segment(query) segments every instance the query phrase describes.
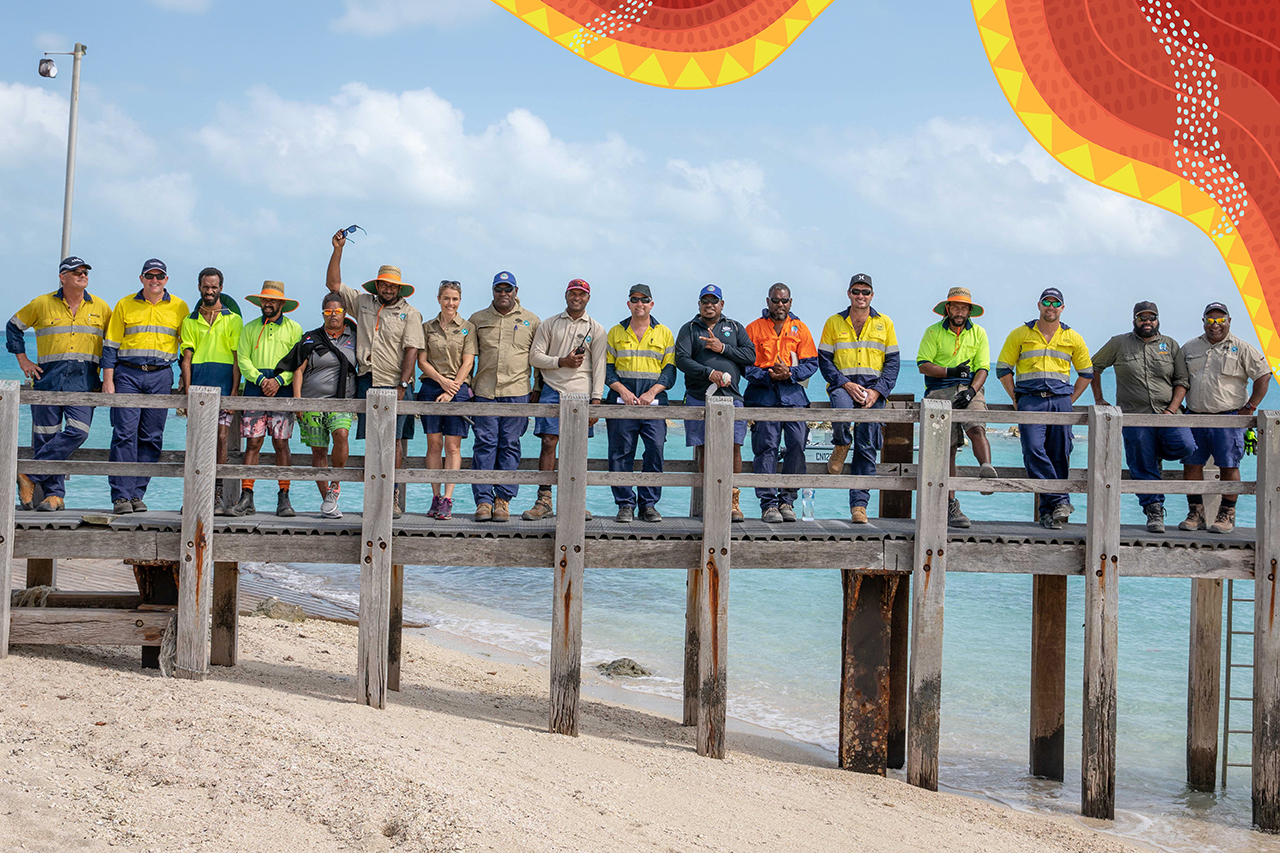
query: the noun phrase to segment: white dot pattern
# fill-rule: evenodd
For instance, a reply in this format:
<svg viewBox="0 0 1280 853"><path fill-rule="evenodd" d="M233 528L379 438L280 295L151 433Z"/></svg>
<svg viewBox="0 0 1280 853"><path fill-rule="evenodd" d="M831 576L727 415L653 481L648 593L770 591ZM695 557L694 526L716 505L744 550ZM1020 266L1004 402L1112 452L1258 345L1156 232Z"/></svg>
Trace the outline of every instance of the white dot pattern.
<svg viewBox="0 0 1280 853"><path fill-rule="evenodd" d="M640 21L642 17L648 13L653 5L653 0L623 0L622 4L615 9L603 13L577 31L571 40L570 49L577 53L582 53L584 48L601 38L622 32Z"/></svg>
<svg viewBox="0 0 1280 853"><path fill-rule="evenodd" d="M1139 5L1170 60L1175 78L1177 109L1177 125L1174 130L1175 162L1183 177L1210 196L1225 212L1210 236L1216 238L1234 232L1248 206L1248 194L1238 174L1222 152L1217 120L1219 115L1218 74L1208 45L1192 27L1191 22L1180 14L1172 0L1153 0Z"/></svg>

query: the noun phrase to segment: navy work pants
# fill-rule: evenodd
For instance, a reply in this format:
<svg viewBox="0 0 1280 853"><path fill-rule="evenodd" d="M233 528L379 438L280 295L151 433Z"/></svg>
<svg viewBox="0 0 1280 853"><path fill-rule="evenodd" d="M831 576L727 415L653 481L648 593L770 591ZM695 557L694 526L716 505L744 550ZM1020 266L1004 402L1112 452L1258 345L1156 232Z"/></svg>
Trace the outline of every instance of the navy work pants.
<svg viewBox="0 0 1280 853"><path fill-rule="evenodd" d="M32 436L33 460L65 460L84 443L87 437L93 414L93 406L50 406L32 405ZM45 496L65 497L65 475L57 474L30 475L31 481L41 488Z"/></svg>
<svg viewBox="0 0 1280 853"><path fill-rule="evenodd" d="M474 416L473 421L474 436L472 466L473 470L516 471L521 458L520 440L528 427L528 417L490 417ZM474 499L477 506L494 503L495 497L510 502L517 496L519 486L514 484L477 484L472 485ZM491 398L474 397L472 402L529 403L529 394Z"/></svg>
<svg viewBox="0 0 1280 853"><path fill-rule="evenodd" d="M850 473L855 476L873 476L876 472L876 464L879 452L883 446L883 424L870 422L838 423L833 421L833 444L849 445L849 457ZM848 392L842 388L831 389L829 396L834 417L837 408L857 408ZM870 491L861 489L851 489L849 493L850 507L865 507L869 504ZM871 408L885 408L886 402L882 396Z"/></svg>
<svg viewBox="0 0 1280 853"><path fill-rule="evenodd" d="M166 408L156 409L112 408L111 415L113 433L108 459L113 462L158 462L162 448L164 428L170 411ZM153 371L145 371L125 363L118 363L114 373L115 392L122 394L169 394L173 384L173 369L167 366ZM151 477L108 477L112 500L144 498Z"/></svg>
<svg viewBox="0 0 1280 853"><path fill-rule="evenodd" d="M754 472L760 474L778 474L778 460L780 443L785 436L786 446L782 461L782 474L800 474L806 471L805 449L808 431L807 423L801 421L773 422L755 421L752 430L752 450L754 454ZM763 509L783 503L794 505L799 492L795 489L766 488L756 488L755 492Z"/></svg>
<svg viewBox="0 0 1280 853"><path fill-rule="evenodd" d="M1162 480L1162 460L1183 460L1194 452L1197 446L1189 427L1123 427L1122 431L1126 461L1131 477L1136 480ZM1138 494L1139 505L1145 508L1152 503L1164 503L1164 494Z"/></svg>
<svg viewBox="0 0 1280 853"><path fill-rule="evenodd" d="M1040 479L1067 479L1069 470L1069 459L1073 444L1070 425L1028 424L1021 425L1020 438L1025 467L1029 478ZM1045 412L1072 412L1070 395L1056 395L1049 397L1023 394L1018 397L1017 411ZM1050 513L1060 504L1067 502L1068 498L1065 493L1040 493L1040 514Z"/></svg>
<svg viewBox="0 0 1280 853"><path fill-rule="evenodd" d="M661 417L647 420L628 420L606 419L609 471L633 471L638 442L643 439L642 471L660 473L664 467L664 445L667 430L665 418ZM630 486L613 486L612 492L615 503L619 506L636 506L637 498L641 507L656 505L661 497L661 487L642 486L637 489ZM638 406L631 409L641 410Z"/></svg>

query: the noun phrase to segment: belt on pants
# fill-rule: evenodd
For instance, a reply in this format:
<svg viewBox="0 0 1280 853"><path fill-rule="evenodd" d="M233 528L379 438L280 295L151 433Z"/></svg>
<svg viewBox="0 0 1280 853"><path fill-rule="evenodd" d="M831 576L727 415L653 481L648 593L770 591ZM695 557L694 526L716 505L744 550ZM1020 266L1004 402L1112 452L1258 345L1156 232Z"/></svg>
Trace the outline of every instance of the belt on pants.
<svg viewBox="0 0 1280 853"><path fill-rule="evenodd" d="M1042 398L1051 398L1061 396L1070 396L1070 394L1061 394L1056 392L1046 391L1028 391L1024 392L1017 392L1018 397L1026 396Z"/></svg>
<svg viewBox="0 0 1280 853"><path fill-rule="evenodd" d="M145 372L150 372L163 369L167 369L171 367L171 365L145 365L128 362L121 362L120 364L127 367Z"/></svg>

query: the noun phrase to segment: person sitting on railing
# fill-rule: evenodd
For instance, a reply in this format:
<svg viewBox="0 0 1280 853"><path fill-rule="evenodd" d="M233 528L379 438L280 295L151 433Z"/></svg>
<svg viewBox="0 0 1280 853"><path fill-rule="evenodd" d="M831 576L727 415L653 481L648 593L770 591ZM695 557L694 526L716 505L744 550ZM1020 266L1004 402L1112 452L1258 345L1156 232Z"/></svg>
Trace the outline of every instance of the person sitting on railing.
<svg viewBox="0 0 1280 853"><path fill-rule="evenodd" d="M244 325L238 349L238 363L246 384L244 397L293 397L292 372L277 370L277 366L299 341L303 332L299 324L283 315L298 308L298 301L285 298L283 282L265 281L259 294L244 297L261 309L261 316ZM296 417L290 411L243 411L241 417L241 437L247 440L243 458L245 465L257 465L266 435L271 435L277 466L291 465L289 442ZM254 515L254 479L243 479L240 499L229 513L234 516ZM290 499L290 480L279 479L276 515L289 518L295 515Z"/></svg>
<svg viewBox="0 0 1280 853"><path fill-rule="evenodd" d="M776 282L768 291L767 306L760 317L747 326L746 331L755 346L756 360L743 371L748 381L743 403L748 407L808 408L809 400L803 384L818 370L818 352L808 327L791 311L792 297L790 287ZM786 447L782 465L782 474L803 474L806 470L805 450L809 426L805 421L772 422L755 420L752 432L752 448L754 455L754 472L758 474L777 474L780 442L785 434ZM764 487L755 489L762 511L761 520L767 523L793 522L797 520L793 506L799 490Z"/></svg>
<svg viewBox="0 0 1280 853"><path fill-rule="evenodd" d="M611 389L606 402L635 406L665 406L668 402L667 390L674 384L676 377L674 358L675 340L671 330L651 316L654 303L649 285L637 284L630 288L628 300L630 315L608 331L605 380ZM663 472L666 421L662 417L642 420L607 419L609 470L632 472L638 440L644 440L643 472ZM626 524L634 520L638 500L640 519L651 523L663 521L657 507L662 488L654 486L614 486L611 491L618 507L616 521Z"/></svg>
<svg viewBox="0 0 1280 853"><path fill-rule="evenodd" d="M685 375L686 406L705 406L708 390L712 390L714 395L731 397L736 408L745 406L738 386L743 368L755 362L756 349L744 326L735 320L723 316L724 298L720 287L708 283L699 293L698 314L682 327L677 334L675 354L676 367ZM686 446L695 447L695 458L699 472L704 470L705 421L685 420ZM733 472L738 475L742 469L741 447L745 441L747 425L746 419L734 419ZM736 487L732 491L731 522L743 522L745 517L740 508L740 490Z"/></svg>
<svg viewBox="0 0 1280 853"><path fill-rule="evenodd" d="M144 263L140 277L141 291L118 301L111 314L104 338L101 364L103 373L102 390L106 393L169 395L173 386L173 365L179 358L181 324L190 312L187 303L167 292L167 267L160 259L151 258ZM109 452L110 462L153 463L159 460L169 408L111 408L113 434ZM114 513L146 512L144 497L151 477L137 476L110 476L109 481Z"/></svg>
<svg viewBox="0 0 1280 853"><path fill-rule="evenodd" d="M25 376L34 381L35 391L96 392L100 387L98 367L111 310L104 300L93 298L87 291L90 266L77 256L65 258L59 266L60 289L37 297L16 312L6 325L7 351L14 353ZM62 406L32 405L32 447L34 460L65 460L86 441L94 407L90 405ZM36 485L43 490L43 500L34 508L43 512L64 510L64 475L52 474L33 475L17 474L20 507L25 510L33 509ZM26 354L24 332L30 328L36 335L37 361L33 363Z"/></svg>
<svg viewBox="0 0 1280 853"><path fill-rule="evenodd" d="M973 303L970 291L962 286L949 289L948 298L934 307L934 312L944 317L943 322L930 325L924 333L917 354L918 370L925 376L926 398L950 400L954 409L986 410L984 388L990 367L989 341L985 329L971 320L984 314L983 306ZM979 477L994 478L998 472L991 464L991 453L984 424L953 421L950 439L950 475L956 477L956 455L966 433L971 439L974 455L980 466ZM949 494L948 527L969 528L972 524L962 511L954 491Z"/></svg>
<svg viewBox="0 0 1280 853"><path fill-rule="evenodd" d="M1106 368L1115 366L1117 403L1123 413L1154 413L1173 414L1178 411L1189 385L1185 360L1179 359L1180 347L1173 338L1160 334L1158 308L1154 302L1142 301L1134 305L1133 332L1113 337L1092 356L1094 373L1091 383L1096 405L1107 405L1102 388L1102 375ZM1147 427L1125 425L1122 429L1126 462L1131 477L1136 480L1159 480L1163 479L1162 460L1183 460L1196 450L1196 442L1189 427L1181 426ZM1138 494L1137 498L1147 518L1146 529L1154 533L1164 533L1164 494Z"/></svg>
<svg viewBox="0 0 1280 853"><path fill-rule="evenodd" d="M883 424L871 422L857 422L851 430L849 422L836 422L834 409L883 408L897 380L900 369L900 353L892 319L872 308L873 284L870 275L860 273L851 277L848 289L849 308L827 319L818 346L819 366L826 381L833 417L832 425L833 447L827 466L828 474L837 475L843 472L846 456L850 455L851 474L863 476L874 475L878 452L883 447ZM850 489L849 494L851 523L865 524L870 493L865 489ZM795 519L784 511L787 520Z"/></svg>
<svg viewBox="0 0 1280 853"><path fill-rule="evenodd" d="M586 393L591 404L599 404L603 397L605 383L606 333L602 325L585 312L591 295L589 283L582 279L573 279L567 285L565 293L566 310L542 322L535 333L529 356L530 365L539 372L543 386L539 398L540 404L558 404L563 393ZM539 471L555 471L559 431L559 418L535 418L534 434L541 439ZM524 520L538 520L554 515L551 484L539 485L535 505L521 515ZM590 437L596 419L590 419L588 431Z"/></svg>
<svg viewBox="0 0 1280 853"><path fill-rule="evenodd" d="M225 398L239 394L240 374L236 356L243 324L239 307L231 297L223 293L224 276L217 268L207 267L198 274L199 303L189 316L183 320L181 330L181 356L179 393L184 394L193 386L218 387ZM233 417L230 410L220 410L218 417L216 460L218 465L225 465L227 461L229 431ZM215 484L214 516L226 515L222 481Z"/></svg>
<svg viewBox="0 0 1280 853"><path fill-rule="evenodd" d="M1050 287L1043 291L1038 301L1039 318L1016 327L1008 336L998 358L997 375L1018 411L1047 412L1070 412L1075 401L1089 385L1093 374L1088 348L1081 335L1059 320L1065 303L1060 289ZM1068 477L1072 439L1071 426L1024 423L1019 432L1027 477L1037 479L1064 479ZM1049 529L1060 529L1074 510L1065 493L1040 493L1039 523ZM1077 374L1074 385L1069 381L1073 365Z"/></svg>
<svg viewBox="0 0 1280 853"><path fill-rule="evenodd" d="M1231 333L1231 319L1228 308L1221 301L1207 305L1202 315L1204 333L1183 345L1178 355L1190 381L1184 403L1189 414L1254 414L1268 391L1271 372L1265 359L1256 348ZM1240 481L1239 467L1244 445L1244 429L1240 427L1191 427L1197 449L1184 459L1184 480L1204 480L1204 464L1212 457L1219 468L1221 481ZM1237 496L1223 494L1215 521L1206 528L1213 533L1229 533L1234 529ZM1204 529L1207 522L1202 495L1188 495L1189 515L1178 527L1183 530ZM1250 379L1253 383L1251 395L1247 390Z"/></svg>
<svg viewBox="0 0 1280 853"><path fill-rule="evenodd" d="M478 350L478 345L475 325L458 314L462 296L460 282L445 280L440 283L437 298L440 309L437 317L423 324L425 347L418 352L418 365L423 377L417 396L418 401L451 402L469 402L472 396L469 382ZM461 470L461 443L469 431L468 418L457 415L424 415L420 419L427 438L425 464L428 469ZM452 499L455 483L432 483L433 501L426 515L442 520L452 518Z"/></svg>
<svg viewBox="0 0 1280 853"><path fill-rule="evenodd" d="M323 325L303 334L298 342L276 365L277 375L292 372L292 391L295 398L324 399L354 399L357 385L356 350L356 324L346 313L341 295L327 292L322 301ZM298 416L302 443L311 449L313 468L330 466L329 445L332 436L332 467L345 468L349 452L349 435L352 419L351 412L303 412ZM339 507L341 481L316 481L322 498L321 517L336 519L343 517Z"/></svg>

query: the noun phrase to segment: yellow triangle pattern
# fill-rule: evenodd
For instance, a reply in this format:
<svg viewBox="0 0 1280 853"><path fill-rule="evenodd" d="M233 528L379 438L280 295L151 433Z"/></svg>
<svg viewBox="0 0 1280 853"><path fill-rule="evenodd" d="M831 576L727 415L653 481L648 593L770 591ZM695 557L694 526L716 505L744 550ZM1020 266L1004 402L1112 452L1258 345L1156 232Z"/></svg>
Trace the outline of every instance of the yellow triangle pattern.
<svg viewBox="0 0 1280 853"><path fill-rule="evenodd" d="M1057 160L1074 172L1090 181L1094 181L1094 169L1089 145L1085 144L1057 155Z"/></svg>
<svg viewBox="0 0 1280 853"><path fill-rule="evenodd" d="M705 73L697 61L691 58L675 84L676 88L705 88L710 86L711 84Z"/></svg>
<svg viewBox="0 0 1280 853"><path fill-rule="evenodd" d="M629 75L631 79L652 85L661 86L667 86L668 82L663 72L657 56L652 54Z"/></svg>

